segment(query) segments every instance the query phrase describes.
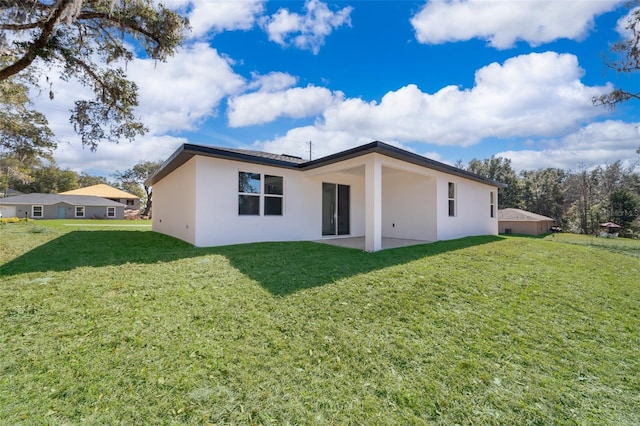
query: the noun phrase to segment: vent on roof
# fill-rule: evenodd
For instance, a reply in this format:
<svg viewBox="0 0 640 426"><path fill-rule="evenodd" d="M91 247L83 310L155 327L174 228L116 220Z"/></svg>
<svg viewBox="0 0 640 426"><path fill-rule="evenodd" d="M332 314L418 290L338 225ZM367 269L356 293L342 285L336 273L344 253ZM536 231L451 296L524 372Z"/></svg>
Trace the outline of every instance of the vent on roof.
<svg viewBox="0 0 640 426"><path fill-rule="evenodd" d="M302 157L286 154L281 154L281 156L285 157L292 158L300 160L302 160Z"/></svg>

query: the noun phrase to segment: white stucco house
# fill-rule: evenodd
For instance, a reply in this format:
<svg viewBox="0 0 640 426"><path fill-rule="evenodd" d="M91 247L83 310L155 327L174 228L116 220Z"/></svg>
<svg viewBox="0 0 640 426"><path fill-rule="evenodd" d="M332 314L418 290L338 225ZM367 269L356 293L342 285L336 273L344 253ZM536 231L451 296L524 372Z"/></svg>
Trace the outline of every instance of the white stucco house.
<svg viewBox="0 0 640 426"><path fill-rule="evenodd" d="M179 238L199 247L255 242L316 240L350 237L362 237L366 251L376 251L383 248L383 238L428 241L446 240L475 235L498 235L497 192L502 184L381 142L373 142L309 162L297 157L254 151L189 144L182 145L147 182L153 187L154 212L151 225L155 231Z"/></svg>

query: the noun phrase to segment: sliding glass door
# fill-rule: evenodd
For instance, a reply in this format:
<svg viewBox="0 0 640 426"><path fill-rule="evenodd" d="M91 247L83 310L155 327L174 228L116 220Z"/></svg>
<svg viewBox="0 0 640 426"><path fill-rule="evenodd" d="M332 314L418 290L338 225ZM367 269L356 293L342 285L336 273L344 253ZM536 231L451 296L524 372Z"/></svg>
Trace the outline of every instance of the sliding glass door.
<svg viewBox="0 0 640 426"><path fill-rule="evenodd" d="M328 183L323 183L322 194L322 236L337 235L348 235L350 231L350 187L347 185L343 185Z"/></svg>

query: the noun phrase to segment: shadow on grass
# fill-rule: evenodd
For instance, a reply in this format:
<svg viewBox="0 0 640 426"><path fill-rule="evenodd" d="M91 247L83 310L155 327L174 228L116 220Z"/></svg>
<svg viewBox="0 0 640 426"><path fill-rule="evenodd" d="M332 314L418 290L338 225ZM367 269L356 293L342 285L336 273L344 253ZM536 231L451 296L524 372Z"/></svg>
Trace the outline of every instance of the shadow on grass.
<svg viewBox="0 0 640 426"><path fill-rule="evenodd" d="M154 232L130 231L75 231L63 235L28 252L0 266L0 277L32 272L69 271L79 267L98 267L130 263L141 264L151 264L210 255L219 255L225 257L233 267L275 295L287 295L297 291L324 285L343 278L380 269L447 252L499 241L502 237L492 236L470 237L449 241L443 241L422 245L386 250L374 253L310 242L260 243L208 248L197 248L180 240Z"/></svg>

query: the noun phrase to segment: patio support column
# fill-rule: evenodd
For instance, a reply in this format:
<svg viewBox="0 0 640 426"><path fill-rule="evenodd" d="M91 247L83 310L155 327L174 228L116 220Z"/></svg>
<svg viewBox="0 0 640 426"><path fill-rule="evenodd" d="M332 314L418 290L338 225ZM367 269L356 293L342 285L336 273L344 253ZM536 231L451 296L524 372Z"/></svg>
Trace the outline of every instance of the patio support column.
<svg viewBox="0 0 640 426"><path fill-rule="evenodd" d="M381 233L382 225L382 174L380 158L374 154L370 160L366 162L365 171L365 250L371 252L381 250L382 246L382 237Z"/></svg>

